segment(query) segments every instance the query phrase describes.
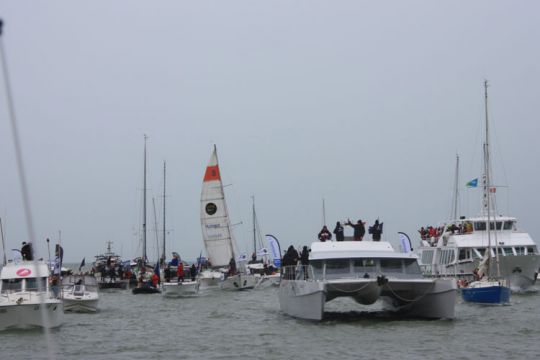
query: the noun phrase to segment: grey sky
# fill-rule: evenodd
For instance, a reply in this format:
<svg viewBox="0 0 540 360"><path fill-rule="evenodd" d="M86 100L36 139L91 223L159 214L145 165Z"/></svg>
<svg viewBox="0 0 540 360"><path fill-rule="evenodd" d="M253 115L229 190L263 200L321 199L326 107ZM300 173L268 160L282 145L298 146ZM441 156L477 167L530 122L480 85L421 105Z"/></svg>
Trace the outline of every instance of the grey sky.
<svg viewBox="0 0 540 360"><path fill-rule="evenodd" d="M493 128L494 182L512 187L498 192L500 211L519 217L521 227L537 239L540 235L538 218L539 137L540 29L538 1L479 1L444 2L424 1L223 1L203 2L165 1L37 1L29 2L0 0L0 16L5 20L4 40L24 151L39 251L46 256L45 237L55 241L61 229L66 260L76 262L102 252L108 239L125 258L140 255L138 230L141 218L143 133L148 135L149 179L149 229L153 229L152 195L161 218L162 162L167 160L169 248L192 260L203 249L199 218L199 204L202 178L213 144L217 144L223 178L233 223L244 222L234 229L241 249L250 249L251 195L255 195L259 220L263 233L272 233L285 245L309 244L321 228L323 196L328 224L332 229L336 220L363 218L371 224L378 216L385 224L384 238L397 244L397 231L407 232L417 245L416 231L421 225L434 224L449 217L456 151L461 155L461 185L480 174L483 113L483 79L490 80L490 112ZM0 91L0 207L9 249L27 239L2 77ZM475 215L480 208L474 192L462 190L462 214ZM149 255L155 258L155 236L149 231Z"/></svg>

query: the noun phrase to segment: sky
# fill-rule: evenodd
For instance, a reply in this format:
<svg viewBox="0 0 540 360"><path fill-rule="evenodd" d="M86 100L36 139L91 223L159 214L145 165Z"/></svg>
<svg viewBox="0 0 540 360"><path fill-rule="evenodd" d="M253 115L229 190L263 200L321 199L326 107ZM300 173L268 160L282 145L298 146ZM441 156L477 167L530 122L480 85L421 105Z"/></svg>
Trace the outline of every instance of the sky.
<svg viewBox="0 0 540 360"><path fill-rule="evenodd" d="M397 231L407 232L417 247L419 226L439 224L450 217L457 153L460 157L460 215L479 214L478 190L465 189L466 182L481 175L484 110L484 80L488 79L493 171L499 213L518 217L520 228L540 240L538 179L540 175L539 118L540 51L538 47L540 2L532 1L278 1L32 1L0 0L0 16L4 21L2 40L7 60L28 185L35 236L34 243L40 256L47 258L47 238L63 245L66 262L90 261L112 241L113 250L126 258L140 257L144 135L148 135L148 254L157 259L155 228L162 232L163 162L167 163L166 217L167 251L178 251L184 259L195 259L203 249L200 220L200 197L203 174L215 143L217 147L229 210L239 248L252 252L252 195L261 232L275 235L283 246L311 244L323 224L323 198L327 225L332 230L336 221L363 219L370 225L377 218L384 222L383 239L398 245ZM29 240L7 104L4 76L0 78L0 210L7 250Z"/></svg>

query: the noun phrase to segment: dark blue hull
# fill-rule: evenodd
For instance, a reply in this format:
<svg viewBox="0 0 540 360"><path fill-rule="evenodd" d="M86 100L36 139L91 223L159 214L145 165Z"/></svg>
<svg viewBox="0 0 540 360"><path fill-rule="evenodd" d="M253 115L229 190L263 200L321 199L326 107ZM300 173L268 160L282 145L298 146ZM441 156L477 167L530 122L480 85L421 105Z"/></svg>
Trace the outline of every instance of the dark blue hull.
<svg viewBox="0 0 540 360"><path fill-rule="evenodd" d="M501 304L508 303L510 298L510 288L503 286L488 286L486 287L466 288L462 288L461 291L462 297L465 302L479 303L486 304Z"/></svg>

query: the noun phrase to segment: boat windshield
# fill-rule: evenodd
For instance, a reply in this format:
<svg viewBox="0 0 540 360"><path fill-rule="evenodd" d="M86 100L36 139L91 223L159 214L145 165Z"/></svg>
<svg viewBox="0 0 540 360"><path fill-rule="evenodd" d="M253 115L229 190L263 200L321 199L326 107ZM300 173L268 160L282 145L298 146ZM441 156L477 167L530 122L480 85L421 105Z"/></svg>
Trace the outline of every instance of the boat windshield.
<svg viewBox="0 0 540 360"><path fill-rule="evenodd" d="M26 290L29 291L46 291L47 281L47 277L42 277L38 278L27 278L26 281Z"/></svg>
<svg viewBox="0 0 540 360"><path fill-rule="evenodd" d="M16 279L3 279L2 282L2 293L10 292L14 292L21 291L22 289L22 279L18 278Z"/></svg>
<svg viewBox="0 0 540 360"><path fill-rule="evenodd" d="M314 279L327 279L346 278L371 277L376 276L381 273L401 277L409 277L406 275L421 275L421 269L416 259L390 258L355 258L353 259L337 259L311 260L310 265Z"/></svg>

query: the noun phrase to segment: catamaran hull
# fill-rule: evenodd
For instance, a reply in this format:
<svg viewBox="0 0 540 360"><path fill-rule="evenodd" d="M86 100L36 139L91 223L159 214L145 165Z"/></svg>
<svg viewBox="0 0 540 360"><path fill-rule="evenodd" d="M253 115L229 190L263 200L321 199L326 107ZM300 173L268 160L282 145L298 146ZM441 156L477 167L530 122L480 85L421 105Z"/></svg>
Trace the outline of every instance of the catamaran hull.
<svg viewBox="0 0 540 360"><path fill-rule="evenodd" d="M324 305L326 301L326 292L324 283L320 282L300 282L292 280L288 280L282 279L280 284L279 293L279 298L281 311L290 316L310 320L315 320L319 321L323 319L324 311Z"/></svg>
<svg viewBox="0 0 540 360"><path fill-rule="evenodd" d="M44 304L27 304L29 303L18 305L0 305L0 330L13 329L46 328L52 328L59 327L63 322L63 305L59 300ZM45 314L41 313L45 310Z"/></svg>
<svg viewBox="0 0 540 360"><path fill-rule="evenodd" d="M248 274L238 274L236 275L230 276L223 280L220 284L221 290L242 290L253 289L256 284L256 280L254 275Z"/></svg>
<svg viewBox="0 0 540 360"><path fill-rule="evenodd" d="M457 287L455 281L450 279L430 280L426 279L414 280L398 280L381 283L374 279L311 281L286 280L282 279L279 291L280 308L286 314L295 317L312 320L322 320L324 315L324 306L326 302L338 297L351 297L360 304L371 305L380 299L385 300L388 310L397 311L406 316L419 317L433 319L446 318L450 319L455 317L454 311L457 293Z"/></svg>
<svg viewBox="0 0 540 360"><path fill-rule="evenodd" d="M199 281L186 281L182 282L167 282L163 283L162 288L162 294L167 297L176 297L189 296L193 296L198 294L200 284Z"/></svg>

